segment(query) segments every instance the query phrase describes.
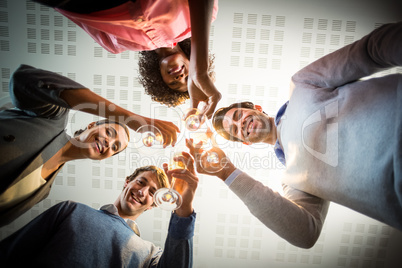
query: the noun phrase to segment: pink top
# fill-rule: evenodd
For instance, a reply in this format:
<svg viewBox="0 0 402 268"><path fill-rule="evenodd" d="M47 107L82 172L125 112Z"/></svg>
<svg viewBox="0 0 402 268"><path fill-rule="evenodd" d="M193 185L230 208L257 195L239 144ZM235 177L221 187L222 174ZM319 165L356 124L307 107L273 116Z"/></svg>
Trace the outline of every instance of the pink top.
<svg viewBox="0 0 402 268"><path fill-rule="evenodd" d="M116 54L128 50L136 51L153 50L162 47L172 47L177 43L191 36L190 14L188 4L188 0L138 0L134 3L130 1L119 6L103 11L94 12L90 14L79 14L59 9L56 10L71 20L87 32L97 43L110 52ZM218 0L215 0L212 17L212 21L215 20L218 10Z"/></svg>

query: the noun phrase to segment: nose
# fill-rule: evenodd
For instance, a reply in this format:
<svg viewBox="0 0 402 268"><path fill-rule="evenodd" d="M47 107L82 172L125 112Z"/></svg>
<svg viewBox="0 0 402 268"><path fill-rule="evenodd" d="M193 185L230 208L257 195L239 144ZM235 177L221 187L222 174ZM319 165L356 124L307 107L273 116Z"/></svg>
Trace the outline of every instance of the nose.
<svg viewBox="0 0 402 268"><path fill-rule="evenodd" d="M178 75L175 77L175 80L181 80L184 76L184 74L182 73Z"/></svg>
<svg viewBox="0 0 402 268"><path fill-rule="evenodd" d="M244 132L244 127L245 123L244 120L241 119L239 120L235 123L237 126L237 132L239 133L235 133L240 137L244 136L242 135Z"/></svg>
<svg viewBox="0 0 402 268"><path fill-rule="evenodd" d="M138 194L142 197L146 195L147 195L148 191L148 187L144 187L138 190Z"/></svg>

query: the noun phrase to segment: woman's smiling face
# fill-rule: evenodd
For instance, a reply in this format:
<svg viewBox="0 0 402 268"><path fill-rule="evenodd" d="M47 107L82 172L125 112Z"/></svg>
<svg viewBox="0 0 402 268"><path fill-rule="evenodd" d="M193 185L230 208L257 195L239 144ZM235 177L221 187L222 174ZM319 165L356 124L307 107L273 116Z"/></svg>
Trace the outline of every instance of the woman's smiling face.
<svg viewBox="0 0 402 268"><path fill-rule="evenodd" d="M128 136L124 127L118 124L108 123L98 125L94 122L89 124L87 129L75 138L80 142L78 146L79 146L81 151L85 158L96 160L100 160L105 159L115 154L120 152L126 148L128 144L129 140Z"/></svg>
<svg viewBox="0 0 402 268"><path fill-rule="evenodd" d="M185 54L181 51L175 53L161 59L160 64L160 70L163 81L165 82L170 89L181 92L187 92L187 79L189 71L189 60Z"/></svg>

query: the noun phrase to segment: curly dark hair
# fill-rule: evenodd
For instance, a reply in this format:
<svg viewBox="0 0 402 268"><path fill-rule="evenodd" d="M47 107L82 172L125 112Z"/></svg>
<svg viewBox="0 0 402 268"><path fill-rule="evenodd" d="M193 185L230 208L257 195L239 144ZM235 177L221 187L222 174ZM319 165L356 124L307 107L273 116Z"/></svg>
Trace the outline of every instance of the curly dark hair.
<svg viewBox="0 0 402 268"><path fill-rule="evenodd" d="M189 97L188 91L184 92L180 92L170 89L163 80L163 79L160 73L160 67L159 58L155 50L150 51L143 51L139 52L139 81L143 86L147 95L151 96L152 100L168 106L169 107L174 107L184 103ZM190 59L191 49L191 38L188 38L178 43L178 44L186 56ZM215 82L214 61L215 57L214 54L209 54L209 62L208 75Z"/></svg>

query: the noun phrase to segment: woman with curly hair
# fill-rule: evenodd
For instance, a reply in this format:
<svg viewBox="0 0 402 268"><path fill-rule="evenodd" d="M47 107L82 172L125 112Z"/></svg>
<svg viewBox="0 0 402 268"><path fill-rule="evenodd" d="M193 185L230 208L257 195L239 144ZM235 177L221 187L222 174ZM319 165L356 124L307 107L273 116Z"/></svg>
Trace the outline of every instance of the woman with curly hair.
<svg viewBox="0 0 402 268"><path fill-rule="evenodd" d="M187 80L184 76L184 83L180 83L180 80L182 73L178 72L171 72L167 74L165 79L160 72L156 72L154 71L160 69L160 56L157 52L167 48L161 48L151 51L143 51L139 53L139 64L140 82L143 86L147 94L151 96L153 101L159 102L168 106L174 107L181 104L186 100L189 99L189 94L187 88ZM177 44L177 50L181 51L185 54L185 58L189 59L191 51L191 39L189 38L182 41ZM215 80L214 63L214 54L209 54L208 75L214 83ZM174 70L174 65L169 69ZM165 64L166 60L162 63ZM179 66L179 72L181 69ZM169 78L171 79L169 84Z"/></svg>
<svg viewBox="0 0 402 268"><path fill-rule="evenodd" d="M190 98L192 107L197 107L200 102L206 103L203 113L209 117L211 117L221 95L214 85L210 75L210 71L213 58L209 56L208 49L210 24L216 17L218 8L217 0L157 0L153 1L145 0L119 0L115 1L99 0L33 0L52 7L82 28L99 44L111 53L119 53L126 50L141 51L150 51L141 53L140 68L140 80L143 84L147 93L151 95L153 100L160 102L169 106L174 106L183 103L185 99Z"/></svg>

